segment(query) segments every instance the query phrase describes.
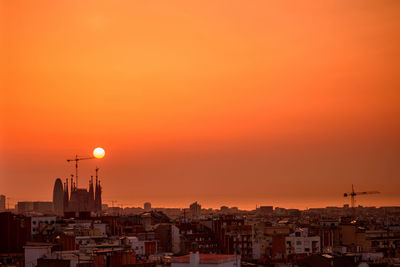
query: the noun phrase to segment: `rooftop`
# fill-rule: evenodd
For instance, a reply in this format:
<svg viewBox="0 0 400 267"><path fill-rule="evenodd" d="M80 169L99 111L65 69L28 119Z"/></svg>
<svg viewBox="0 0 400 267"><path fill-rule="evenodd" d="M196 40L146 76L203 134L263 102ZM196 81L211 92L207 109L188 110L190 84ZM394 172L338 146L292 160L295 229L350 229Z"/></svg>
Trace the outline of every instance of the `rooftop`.
<svg viewBox="0 0 400 267"><path fill-rule="evenodd" d="M199 254L200 258L200 264L218 264L228 262L232 262L238 260L240 260L240 255L234 255L214 254ZM190 255L184 255L186 256L175 257L171 259L171 263L190 263Z"/></svg>

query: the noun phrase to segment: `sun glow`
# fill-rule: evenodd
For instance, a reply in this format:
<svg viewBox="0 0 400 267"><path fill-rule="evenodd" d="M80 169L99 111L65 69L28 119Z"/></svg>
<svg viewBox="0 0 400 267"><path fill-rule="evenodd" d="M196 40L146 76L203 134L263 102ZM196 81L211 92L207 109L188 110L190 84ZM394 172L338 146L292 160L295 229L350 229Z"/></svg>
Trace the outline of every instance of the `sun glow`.
<svg viewBox="0 0 400 267"><path fill-rule="evenodd" d="M99 147L98 147L94 149L93 153L94 157L99 159L104 157L105 156L105 152L103 148Z"/></svg>

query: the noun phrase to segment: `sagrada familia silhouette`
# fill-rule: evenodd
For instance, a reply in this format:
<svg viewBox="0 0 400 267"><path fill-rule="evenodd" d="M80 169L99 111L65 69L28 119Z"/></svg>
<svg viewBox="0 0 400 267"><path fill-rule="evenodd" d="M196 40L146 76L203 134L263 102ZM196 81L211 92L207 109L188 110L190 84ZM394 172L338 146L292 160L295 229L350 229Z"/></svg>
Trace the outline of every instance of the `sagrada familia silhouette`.
<svg viewBox="0 0 400 267"><path fill-rule="evenodd" d="M102 189L100 180L98 177L98 168L96 168L96 179L94 184L92 175L89 184L89 190L81 188L77 188L76 184L74 182L74 178L71 174L70 186L67 178L63 186L60 177L56 180L53 193L53 200L55 212L58 215L62 216L66 213L73 213L78 214L81 212L91 212L100 213L102 210Z"/></svg>

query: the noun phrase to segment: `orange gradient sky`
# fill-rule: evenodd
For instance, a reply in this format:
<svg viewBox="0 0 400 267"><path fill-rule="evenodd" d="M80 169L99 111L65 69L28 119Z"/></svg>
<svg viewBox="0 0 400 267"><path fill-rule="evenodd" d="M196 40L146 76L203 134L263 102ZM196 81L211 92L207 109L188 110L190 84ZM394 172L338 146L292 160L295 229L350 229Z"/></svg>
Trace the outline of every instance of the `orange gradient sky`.
<svg viewBox="0 0 400 267"><path fill-rule="evenodd" d="M357 203L363 205L400 205L400 1L250 1L1 1L0 6L0 115L0 193L10 197L12 203L24 200L51 200L55 177L67 178L75 169L65 161L77 154L88 157L96 146L105 147L105 159L80 162L80 185L85 187L97 164L100 168L105 203L116 199L120 204L138 206L149 200L154 206L185 207L197 200L205 207L217 207L224 205L254 208L256 204L301 208L350 203L342 194L350 190L352 182L358 190L379 190L382 194L359 197Z"/></svg>

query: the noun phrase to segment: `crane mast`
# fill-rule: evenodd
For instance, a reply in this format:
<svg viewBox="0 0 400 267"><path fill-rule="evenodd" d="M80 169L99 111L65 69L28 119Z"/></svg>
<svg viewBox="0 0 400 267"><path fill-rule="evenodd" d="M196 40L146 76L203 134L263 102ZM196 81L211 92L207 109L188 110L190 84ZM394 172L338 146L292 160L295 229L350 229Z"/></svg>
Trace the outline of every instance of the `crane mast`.
<svg viewBox="0 0 400 267"><path fill-rule="evenodd" d="M344 193L344 197L346 197L350 196L351 198L351 207L353 212L353 216L355 216L355 197L361 195L374 194L378 194L381 192L377 191L371 191L355 192L354 190L354 186L352 183L352 191L348 193Z"/></svg>
<svg viewBox="0 0 400 267"><path fill-rule="evenodd" d="M67 159L67 162L73 162L74 160L75 164L75 174L76 184L76 188L78 188L78 162L81 160L87 160L96 158L94 157L80 157L77 155L75 155L75 158L71 159Z"/></svg>

